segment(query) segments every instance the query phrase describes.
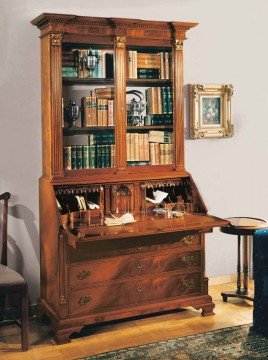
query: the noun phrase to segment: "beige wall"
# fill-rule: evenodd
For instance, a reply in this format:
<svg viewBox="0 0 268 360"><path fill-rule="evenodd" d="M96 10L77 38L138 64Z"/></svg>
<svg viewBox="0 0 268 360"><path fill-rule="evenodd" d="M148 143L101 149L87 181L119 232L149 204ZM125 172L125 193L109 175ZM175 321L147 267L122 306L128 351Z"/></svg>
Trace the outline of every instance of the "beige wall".
<svg viewBox="0 0 268 360"><path fill-rule="evenodd" d="M0 64L0 111L1 115L0 140L0 192L9 191L13 194L10 206L9 229L9 254L10 264L23 273L29 282L31 293L31 300L34 304L39 293L39 250L38 227L38 179L41 174L40 82L40 64L39 31L30 24L31 20L42 12L54 12L96 16L140 18L147 19L194 21L201 23L188 33L189 40L185 42L185 84L194 83L232 83L235 89L232 107L235 136L230 139L186 141L186 159L187 169L191 172L208 207L210 213L223 217L243 215L263 218L268 217L268 91L267 87L268 81L267 18L268 4L266 0L247 1L243 0L194 0L146 0L125 1L121 0L78 0L74 1L58 0L37 1L33 0L0 0L0 35L1 39ZM214 276L234 273L236 265L236 255L235 238L215 231L208 236L206 261L208 276ZM188 110L185 119L188 121ZM186 96L186 109L188 104Z"/></svg>

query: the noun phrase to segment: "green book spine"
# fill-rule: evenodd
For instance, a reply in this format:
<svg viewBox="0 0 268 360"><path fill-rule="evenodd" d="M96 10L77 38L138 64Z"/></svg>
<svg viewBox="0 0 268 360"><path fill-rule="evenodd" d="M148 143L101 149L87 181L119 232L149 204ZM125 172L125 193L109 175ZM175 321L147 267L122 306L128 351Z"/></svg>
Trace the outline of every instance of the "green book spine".
<svg viewBox="0 0 268 360"><path fill-rule="evenodd" d="M150 161L127 161L127 166L145 166L150 165Z"/></svg>
<svg viewBox="0 0 268 360"><path fill-rule="evenodd" d="M73 169L77 169L77 161L76 150L76 146L71 146L71 168Z"/></svg>
<svg viewBox="0 0 268 360"><path fill-rule="evenodd" d="M72 169L71 156L71 146L66 146L66 148L65 146L63 150L64 156L64 170L70 170Z"/></svg>
<svg viewBox="0 0 268 360"><path fill-rule="evenodd" d="M102 145L96 145L96 168L101 168L102 166Z"/></svg>
<svg viewBox="0 0 268 360"><path fill-rule="evenodd" d="M165 114L168 112L168 108L167 95L167 89L166 87L162 87L161 89L162 101L162 113Z"/></svg>
<svg viewBox="0 0 268 360"><path fill-rule="evenodd" d="M166 88L167 90L166 89L167 93L167 112L168 114L172 114L173 112L173 104L172 93L172 89L169 87Z"/></svg>
<svg viewBox="0 0 268 360"><path fill-rule="evenodd" d="M75 67L62 67L62 77L76 77L78 76L77 72L77 68Z"/></svg>
<svg viewBox="0 0 268 360"><path fill-rule="evenodd" d="M144 122L145 126L153 125L152 124L152 120L151 115L146 115L144 118Z"/></svg>
<svg viewBox="0 0 268 360"><path fill-rule="evenodd" d="M95 135L94 134L90 134L88 138L89 142L89 145L95 145L96 144Z"/></svg>
<svg viewBox="0 0 268 360"><path fill-rule="evenodd" d="M96 146L94 145L90 145L89 148L89 168L92 169L96 167L95 161L96 155Z"/></svg>
<svg viewBox="0 0 268 360"><path fill-rule="evenodd" d="M138 79L159 79L159 75L147 74L138 74Z"/></svg>
<svg viewBox="0 0 268 360"><path fill-rule="evenodd" d="M89 155L89 147L90 146L87 145L83 146L83 169L88 169L90 168Z"/></svg>
<svg viewBox="0 0 268 360"><path fill-rule="evenodd" d="M77 145L76 148L76 169L82 169L83 167L83 154L82 147L81 145Z"/></svg>
<svg viewBox="0 0 268 360"><path fill-rule="evenodd" d="M107 167L111 167L111 145L107 145L106 153L107 163Z"/></svg>
<svg viewBox="0 0 268 360"><path fill-rule="evenodd" d="M138 68L137 71L138 74L145 74L149 75L149 74L153 75L152 74L156 75L157 73L159 76L160 70L158 69L142 68Z"/></svg>
<svg viewBox="0 0 268 360"><path fill-rule="evenodd" d="M100 145L101 147L101 156L100 154L101 158L101 167L104 168L106 167L106 145Z"/></svg>

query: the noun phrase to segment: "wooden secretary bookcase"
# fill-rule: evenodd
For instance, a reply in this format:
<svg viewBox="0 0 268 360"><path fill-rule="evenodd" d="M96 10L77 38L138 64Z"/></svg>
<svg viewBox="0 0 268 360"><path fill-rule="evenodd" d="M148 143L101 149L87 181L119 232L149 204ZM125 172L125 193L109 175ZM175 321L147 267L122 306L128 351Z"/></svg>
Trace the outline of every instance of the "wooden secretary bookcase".
<svg viewBox="0 0 268 360"><path fill-rule="evenodd" d="M191 176L184 168L183 62L183 44L187 30L198 25L194 23L151 21L132 19L86 17L59 14L42 14L31 22L41 30L42 123L43 172L40 182L41 297L38 310L49 316L59 343L67 342L71 333L79 331L85 325L188 306L201 309L203 315L212 315L214 306L208 292L208 281L205 275L205 233L212 231L213 227L227 225L226 221L209 215ZM131 212L137 222L119 226L105 226L104 217ZM156 206L149 201L158 189L169 194L160 206L167 208L159 213L154 212ZM168 209L176 208L184 202L183 206L192 209L190 213L175 218Z"/></svg>

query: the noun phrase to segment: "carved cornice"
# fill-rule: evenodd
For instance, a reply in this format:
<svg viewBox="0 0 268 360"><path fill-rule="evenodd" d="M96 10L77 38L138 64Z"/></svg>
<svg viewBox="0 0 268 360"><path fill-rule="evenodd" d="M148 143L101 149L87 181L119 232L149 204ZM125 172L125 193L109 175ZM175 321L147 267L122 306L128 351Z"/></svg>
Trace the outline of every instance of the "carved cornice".
<svg viewBox="0 0 268 360"><path fill-rule="evenodd" d="M61 44L62 38L62 34L50 34L51 45L56 46L60 46Z"/></svg>
<svg viewBox="0 0 268 360"><path fill-rule="evenodd" d="M175 33L179 34L179 33L183 34L184 33L191 28L197 25L197 23L181 22L175 22L157 21L136 19L114 18L91 17L71 15L69 14L63 14L43 13L32 21L31 23L41 29L43 29L50 24L63 24L63 29L65 24L69 24L89 26L95 26L103 27L132 29L149 30L158 30Z"/></svg>

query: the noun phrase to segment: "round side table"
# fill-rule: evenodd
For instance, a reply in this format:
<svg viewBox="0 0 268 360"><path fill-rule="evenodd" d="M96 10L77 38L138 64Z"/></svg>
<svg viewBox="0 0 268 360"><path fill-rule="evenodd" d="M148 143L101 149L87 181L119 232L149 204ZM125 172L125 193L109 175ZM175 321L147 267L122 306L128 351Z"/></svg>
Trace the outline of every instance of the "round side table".
<svg viewBox="0 0 268 360"><path fill-rule="evenodd" d="M253 301L254 298L252 294L249 293L248 286L248 269L249 265L248 252L248 246L250 238L253 236L256 230L268 227L268 223L264 220L255 218L245 217L233 217L225 219L231 223L227 226L221 227L220 231L227 234L238 235L238 246L237 269L237 290L232 292L222 292L221 295L225 303L228 297L234 297L241 298ZM241 275L241 236L243 240L243 289L241 285L242 280Z"/></svg>

